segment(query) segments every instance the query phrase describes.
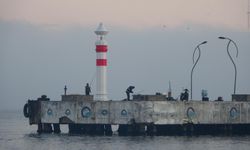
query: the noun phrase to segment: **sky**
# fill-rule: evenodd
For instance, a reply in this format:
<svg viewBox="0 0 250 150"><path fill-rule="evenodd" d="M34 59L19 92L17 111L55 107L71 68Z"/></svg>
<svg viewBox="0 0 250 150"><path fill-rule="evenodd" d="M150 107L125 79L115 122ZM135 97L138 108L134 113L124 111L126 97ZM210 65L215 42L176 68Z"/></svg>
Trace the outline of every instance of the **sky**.
<svg viewBox="0 0 250 150"><path fill-rule="evenodd" d="M208 25L215 27L232 28L241 30L246 29L247 17L247 4L248 0L190 0L186 1L180 0L101 0L41 0L0 0L0 19L10 21L8 20L26 21L35 24L53 26L73 25L77 24L83 26L92 26L97 24L95 23L102 21L109 25L116 26L120 26L126 28L135 28L137 29L155 27L163 24L170 28L175 28L183 25L194 24Z"/></svg>
<svg viewBox="0 0 250 150"><path fill-rule="evenodd" d="M250 76L249 61L250 51L250 34L247 24L248 0L192 0L186 1L178 0L72 0L0 0L0 109L22 109L24 103L29 99L36 99L44 93L53 100L60 100L64 85L68 85L68 92L74 94L83 94L86 82L91 83L93 94L95 93L95 44L96 36L94 32L99 22L103 22L110 32L105 39L109 42L108 61L108 86L109 98L113 100L120 100L125 98L125 90L130 84L135 86L135 93L142 94L154 94L158 92L166 93L168 89L168 84L170 80L174 98L178 97L183 88L190 88L190 74L193 63L192 56L195 46L207 39L207 44L201 46L201 58L194 72L193 89L193 98L197 100L201 99L201 89L207 89L209 98L213 100L220 96L227 100L231 100L231 95L233 91L234 68L226 52L227 41L217 39L218 35L229 37L235 41L239 48L239 57L235 57L235 47L231 44L230 51L236 63L238 71L237 82L237 94L250 94L250 88L249 80Z"/></svg>

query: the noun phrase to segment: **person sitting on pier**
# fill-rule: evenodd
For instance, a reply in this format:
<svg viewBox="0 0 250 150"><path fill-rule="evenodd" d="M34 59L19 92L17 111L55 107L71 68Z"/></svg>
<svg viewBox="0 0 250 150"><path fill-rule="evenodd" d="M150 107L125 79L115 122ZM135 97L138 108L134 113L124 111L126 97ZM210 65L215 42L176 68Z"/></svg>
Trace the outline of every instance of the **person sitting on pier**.
<svg viewBox="0 0 250 150"><path fill-rule="evenodd" d="M224 97L219 96L217 100L214 101L224 101L223 98Z"/></svg>
<svg viewBox="0 0 250 150"><path fill-rule="evenodd" d="M184 101L188 101L189 100L189 96L188 89L183 90L186 92L182 93L181 92L180 100L182 101L186 100Z"/></svg>
<svg viewBox="0 0 250 150"><path fill-rule="evenodd" d="M85 95L90 95L91 91L91 89L88 83L87 83L85 87Z"/></svg>
<svg viewBox="0 0 250 150"><path fill-rule="evenodd" d="M132 86L129 86L126 91L127 96L127 100L130 100L130 93L133 93L133 89L136 87Z"/></svg>

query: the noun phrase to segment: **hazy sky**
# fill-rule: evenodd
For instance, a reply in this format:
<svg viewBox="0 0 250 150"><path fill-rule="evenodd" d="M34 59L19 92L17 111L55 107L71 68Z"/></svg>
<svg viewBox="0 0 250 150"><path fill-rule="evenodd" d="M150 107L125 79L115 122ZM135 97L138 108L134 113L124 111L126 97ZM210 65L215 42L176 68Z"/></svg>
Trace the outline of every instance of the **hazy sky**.
<svg viewBox="0 0 250 150"><path fill-rule="evenodd" d="M158 26L164 24L168 27L177 27L182 25L195 24L207 25L215 27L223 27L244 30L247 26L247 0L170 0L0 0L0 18L4 20L11 20L26 21L31 23L55 26L56 25L60 25L79 24L84 26L93 25L100 21L117 26L127 27L141 29L141 28Z"/></svg>
<svg viewBox="0 0 250 150"><path fill-rule="evenodd" d="M227 36L235 40L239 48L239 57L235 59L235 50L233 46L229 48L238 67L237 93L250 93L250 58L250 33L247 29L247 0L155 0L45 0L0 0L0 109L21 109L27 99L35 99L43 94L47 94L52 100L60 100L60 96L63 92L64 85L68 86L68 93L83 93L86 82L91 82L95 72L95 44L96 36L93 32L101 20L110 31L107 38L109 44L108 59L108 83L109 99L118 100L125 98L125 89L130 85L135 85L135 93L146 94L154 94L158 92L166 93L168 89L168 82L171 81L174 98L178 96L183 88L190 88L190 73L192 66L192 55L194 47L206 39L209 43L201 47L202 53L201 58L194 73L193 92L194 99L201 99L201 89L207 89L211 100L223 95L224 99L230 100L233 89L234 70L226 51L227 41L219 40L217 36ZM93 81L92 89L95 93L95 81Z"/></svg>

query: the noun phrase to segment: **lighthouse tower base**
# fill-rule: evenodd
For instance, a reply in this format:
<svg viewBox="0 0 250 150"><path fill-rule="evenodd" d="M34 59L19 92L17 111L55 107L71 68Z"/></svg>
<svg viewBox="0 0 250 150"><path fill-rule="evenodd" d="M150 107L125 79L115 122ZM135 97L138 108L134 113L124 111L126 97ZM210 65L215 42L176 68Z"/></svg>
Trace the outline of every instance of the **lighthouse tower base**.
<svg viewBox="0 0 250 150"><path fill-rule="evenodd" d="M107 101L108 99L107 94L96 94L94 98L94 100L99 101Z"/></svg>
<svg viewBox="0 0 250 150"><path fill-rule="evenodd" d="M105 65L101 64L102 65L104 66L100 66L99 67L100 63L97 67L97 68L96 72L97 70L96 85L96 93L94 99L95 100L102 101L106 101L108 100L107 87L107 71L106 62Z"/></svg>

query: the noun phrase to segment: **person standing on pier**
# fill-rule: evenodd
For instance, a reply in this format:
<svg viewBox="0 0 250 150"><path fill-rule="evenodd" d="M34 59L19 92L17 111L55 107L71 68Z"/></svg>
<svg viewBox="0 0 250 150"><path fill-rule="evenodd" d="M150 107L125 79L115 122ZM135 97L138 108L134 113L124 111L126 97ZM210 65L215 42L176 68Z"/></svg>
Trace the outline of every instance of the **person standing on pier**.
<svg viewBox="0 0 250 150"><path fill-rule="evenodd" d="M85 95L90 95L91 91L91 89L88 83L87 83L85 87Z"/></svg>
<svg viewBox="0 0 250 150"><path fill-rule="evenodd" d="M136 87L132 86L129 86L126 91L127 96L127 100L130 100L130 93L133 93L133 89Z"/></svg>
<svg viewBox="0 0 250 150"><path fill-rule="evenodd" d="M65 84L64 91L64 95L67 95L67 86Z"/></svg>

